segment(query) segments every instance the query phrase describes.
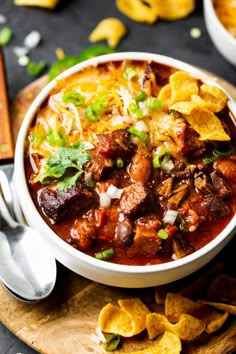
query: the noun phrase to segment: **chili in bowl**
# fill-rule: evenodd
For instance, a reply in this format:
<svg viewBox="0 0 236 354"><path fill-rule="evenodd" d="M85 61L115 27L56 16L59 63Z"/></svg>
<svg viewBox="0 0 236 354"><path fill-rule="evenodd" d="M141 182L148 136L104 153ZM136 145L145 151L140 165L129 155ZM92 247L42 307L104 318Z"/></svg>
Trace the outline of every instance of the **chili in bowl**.
<svg viewBox="0 0 236 354"><path fill-rule="evenodd" d="M27 221L40 232L56 259L73 271L90 279L109 285L125 287L147 287L174 281L195 271L211 260L233 237L236 220L235 214L236 206L235 104L228 94L216 83L210 80L209 76L187 64L171 58L148 53L118 53L97 57L77 65L62 74L44 88L32 104L24 120L17 140L15 164L18 195Z"/></svg>

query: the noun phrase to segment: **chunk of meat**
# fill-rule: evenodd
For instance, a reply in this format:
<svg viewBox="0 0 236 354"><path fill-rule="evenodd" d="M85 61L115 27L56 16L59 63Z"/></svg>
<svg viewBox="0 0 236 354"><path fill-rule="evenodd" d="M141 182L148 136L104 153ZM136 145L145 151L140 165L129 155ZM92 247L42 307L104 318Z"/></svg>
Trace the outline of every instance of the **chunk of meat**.
<svg viewBox="0 0 236 354"><path fill-rule="evenodd" d="M168 178L159 186L158 190L158 194L164 198L166 199L166 198L170 197L172 189L174 179L175 178L172 177Z"/></svg>
<svg viewBox="0 0 236 354"><path fill-rule="evenodd" d="M219 197L215 195L211 195L204 199L203 205L207 208L209 215L208 214L208 219L212 219L210 218L216 219L222 217L228 216L231 214L231 210L229 206Z"/></svg>
<svg viewBox="0 0 236 354"><path fill-rule="evenodd" d="M216 189L215 188L210 181L208 176L202 172L198 172L200 173L194 175L194 185L197 191L202 192L205 194L214 194L216 193Z"/></svg>
<svg viewBox="0 0 236 354"><path fill-rule="evenodd" d="M131 163L129 171L131 178L135 181L144 183L148 181L150 177L152 170L152 165L151 160L149 156L145 156L139 153L136 153L133 157Z"/></svg>
<svg viewBox="0 0 236 354"><path fill-rule="evenodd" d="M229 196L232 194L232 190L231 188L224 178L222 178L221 174L215 170L210 175L212 182L216 190L218 195L222 198L224 198Z"/></svg>
<svg viewBox="0 0 236 354"><path fill-rule="evenodd" d="M194 252L194 248L186 242L186 241L180 234L176 234L176 235L173 240L172 247L173 247L173 251L177 258L178 259L182 258Z"/></svg>
<svg viewBox="0 0 236 354"><path fill-rule="evenodd" d="M161 223L154 215L154 217L150 216L146 216L138 219L135 231L134 242L134 247L138 249L140 253L146 254L150 254L155 255L159 249L161 245L161 240L157 235L157 231L160 229Z"/></svg>
<svg viewBox="0 0 236 354"><path fill-rule="evenodd" d="M144 185L140 182L135 182L137 183L132 184L124 189L121 196L120 200L120 204L119 207L120 211L126 214L130 214L136 212L139 206L144 202L148 195L148 192Z"/></svg>
<svg viewBox="0 0 236 354"><path fill-rule="evenodd" d="M183 155L190 156L200 156L205 151L206 147L206 146L205 142L200 140L199 136L193 128L186 124L183 120L178 118L175 125L173 129L173 137L177 146L179 150ZM175 115L175 113L173 110L170 114Z"/></svg>
<svg viewBox="0 0 236 354"><path fill-rule="evenodd" d="M88 162L85 169L85 173L91 173L92 177L93 180L97 181L101 180L106 171L108 171L113 166L113 162L112 159L106 158L99 156L95 156Z"/></svg>
<svg viewBox="0 0 236 354"><path fill-rule="evenodd" d="M185 183L184 183L172 191L170 198L169 198L167 203L168 207L168 209L171 209L176 210L180 204L187 196L189 192L190 188L189 184Z"/></svg>
<svg viewBox="0 0 236 354"><path fill-rule="evenodd" d="M149 62L146 67L144 76L143 78L142 87L146 89L151 96L157 96L158 92L159 92L161 87L165 85L169 82L169 77L171 69L167 66L157 67L154 62Z"/></svg>
<svg viewBox="0 0 236 354"><path fill-rule="evenodd" d="M111 133L107 134L97 134L98 141L97 148L97 152L104 157L109 158L125 158L129 156L133 150L134 148L132 144L131 145L130 134L124 129L118 129L120 130L116 130Z"/></svg>
<svg viewBox="0 0 236 354"><path fill-rule="evenodd" d="M96 228L95 224L92 223L86 219L78 219L75 223L74 227L71 230L70 234L73 241L75 242L79 249L84 251L88 250L96 236Z"/></svg>
<svg viewBox="0 0 236 354"><path fill-rule="evenodd" d="M70 216L74 216L87 209L92 205L95 201L94 197L91 191L82 188L82 185L78 184L67 190L63 191L58 190L54 187L48 186L38 191L38 202L40 207L45 214L52 222L57 223Z"/></svg>
<svg viewBox="0 0 236 354"><path fill-rule="evenodd" d="M133 230L131 222L129 220L125 220L123 221L118 223L116 228L115 235L115 241L125 246L130 246L133 240Z"/></svg>

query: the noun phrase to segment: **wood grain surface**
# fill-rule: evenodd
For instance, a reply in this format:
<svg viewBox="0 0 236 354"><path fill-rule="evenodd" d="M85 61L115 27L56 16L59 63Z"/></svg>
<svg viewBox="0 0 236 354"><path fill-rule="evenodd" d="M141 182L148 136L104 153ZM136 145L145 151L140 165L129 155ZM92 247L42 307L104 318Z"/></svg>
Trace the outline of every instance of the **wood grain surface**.
<svg viewBox="0 0 236 354"><path fill-rule="evenodd" d="M30 305L19 302L10 296L4 288L0 286L0 321L18 337L41 354L78 354L105 353L101 346L92 342L90 338L96 327L99 312L103 306L109 302L116 304L118 299L133 296L138 296L151 306L154 293L154 289L125 289L110 287L90 281L72 272L58 263L58 275L55 288L49 298L39 303ZM216 334L203 336L197 341L190 345L185 345L182 352L188 354L227 354L236 352L236 319L231 317L222 330ZM18 131L27 109L34 98L47 81L47 77L42 77L21 91L12 103L11 110L11 116L14 140L16 139ZM234 239L213 262L222 262L225 272L231 274L235 267L234 254L236 247L236 239ZM125 342L121 351L115 353L125 353L147 347L147 342L142 336ZM218 77L218 80L236 100L236 88ZM200 271L205 272L212 264Z"/></svg>

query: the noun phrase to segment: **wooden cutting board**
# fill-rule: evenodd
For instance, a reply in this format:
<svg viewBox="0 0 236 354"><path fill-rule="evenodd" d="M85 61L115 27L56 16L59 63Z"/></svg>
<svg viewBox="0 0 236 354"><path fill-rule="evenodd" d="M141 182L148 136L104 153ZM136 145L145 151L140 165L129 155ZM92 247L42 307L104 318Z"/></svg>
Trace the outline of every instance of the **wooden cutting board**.
<svg viewBox="0 0 236 354"><path fill-rule="evenodd" d="M30 305L21 303L10 296L4 288L0 286L0 321L14 333L20 339L40 353L45 354L78 354L105 353L101 346L92 342L90 338L96 327L99 312L103 306L109 302L117 303L117 299L133 296L138 296L151 304L153 297L154 289L120 289L99 284L86 279L72 272L58 263L58 275L55 288L49 298L37 304ZM193 344L185 346L182 352L188 354L223 354L236 352L236 319L231 318L219 333L202 337ZM22 90L16 97L12 103L11 110L11 115L14 140L16 140L18 131L27 109L34 98L48 80L45 75ZM235 268L234 254L236 247L236 239L231 242L217 258L224 262L225 271L231 272L234 265ZM147 342L141 337L128 341L119 353L132 351L147 346ZM236 100L236 88L221 78L217 79Z"/></svg>

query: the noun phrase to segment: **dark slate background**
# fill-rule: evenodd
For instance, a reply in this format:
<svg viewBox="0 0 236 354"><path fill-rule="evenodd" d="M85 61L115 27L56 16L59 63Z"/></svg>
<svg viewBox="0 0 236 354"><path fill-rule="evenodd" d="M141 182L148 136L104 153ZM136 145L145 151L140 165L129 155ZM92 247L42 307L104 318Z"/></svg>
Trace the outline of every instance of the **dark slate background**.
<svg viewBox="0 0 236 354"><path fill-rule="evenodd" d="M27 73L26 68L18 65L16 56L12 51L12 46L20 46L27 34L33 30L38 30L42 36L42 40L39 46L30 53L31 59L37 62L42 59L47 62L48 68L56 60L55 49L61 47L67 55L76 55L89 46L88 36L95 26L101 19L112 16L120 18L128 28L128 34L121 42L117 49L121 51L146 51L171 56L197 66L201 67L218 75L236 86L236 68L225 60L214 47L207 33L203 17L202 0L196 0L196 10L188 18L174 22L159 21L151 26L134 22L120 13L115 6L115 0L61 0L57 9L53 11L38 8L18 7L13 4L13 0L0 0L0 13L7 17L7 26L12 28L14 35L8 46L4 47L9 95L11 100L19 90L34 80ZM31 354L36 353L23 343L0 324L0 354L6 354ZM202 36L198 39L191 38L190 31L194 27L199 27L202 31Z"/></svg>

